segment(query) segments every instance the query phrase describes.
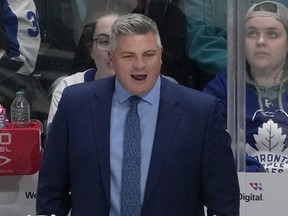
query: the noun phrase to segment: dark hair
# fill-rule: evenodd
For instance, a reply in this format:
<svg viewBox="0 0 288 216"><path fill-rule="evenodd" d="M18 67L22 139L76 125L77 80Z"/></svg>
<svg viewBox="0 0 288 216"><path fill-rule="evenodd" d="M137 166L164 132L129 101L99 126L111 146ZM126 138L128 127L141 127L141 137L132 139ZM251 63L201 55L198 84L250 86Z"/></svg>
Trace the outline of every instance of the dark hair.
<svg viewBox="0 0 288 216"><path fill-rule="evenodd" d="M73 62L71 66L72 71L70 75L80 71L84 71L90 68L95 68L96 66L93 59L91 58L90 53L90 49L93 43L93 35L95 30L96 24L96 22L91 22L93 23L86 24L83 29L76 51L73 58Z"/></svg>

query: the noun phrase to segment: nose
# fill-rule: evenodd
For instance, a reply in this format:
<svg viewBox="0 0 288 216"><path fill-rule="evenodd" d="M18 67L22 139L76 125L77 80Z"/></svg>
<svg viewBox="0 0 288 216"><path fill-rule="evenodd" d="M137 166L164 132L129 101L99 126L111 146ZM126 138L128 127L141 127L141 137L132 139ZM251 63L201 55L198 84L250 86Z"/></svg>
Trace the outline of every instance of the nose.
<svg viewBox="0 0 288 216"><path fill-rule="evenodd" d="M136 59L135 57L134 63L134 67L138 70L140 70L146 67L144 66L146 65L142 57L138 57Z"/></svg>
<svg viewBox="0 0 288 216"><path fill-rule="evenodd" d="M260 34L258 38L257 43L258 46L265 45L266 45L266 40L264 35L262 34Z"/></svg>

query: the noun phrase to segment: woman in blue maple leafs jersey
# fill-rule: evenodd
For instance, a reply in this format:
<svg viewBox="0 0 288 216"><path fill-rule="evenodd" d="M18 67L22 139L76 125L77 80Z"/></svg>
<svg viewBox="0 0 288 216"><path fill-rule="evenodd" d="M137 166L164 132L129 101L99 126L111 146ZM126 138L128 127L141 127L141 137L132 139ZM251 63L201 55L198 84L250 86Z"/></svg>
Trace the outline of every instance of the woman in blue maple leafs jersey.
<svg viewBox="0 0 288 216"><path fill-rule="evenodd" d="M246 89L246 153L261 163L264 167L266 172L273 173L288 173L288 81L288 67L287 62L288 40L288 19L288 9L283 5L273 1L265 1L254 5L249 9L246 15L245 32L245 44L244 48L247 62ZM221 111L224 117L227 117L227 75L219 75L206 86L204 91L219 98L222 105Z"/></svg>

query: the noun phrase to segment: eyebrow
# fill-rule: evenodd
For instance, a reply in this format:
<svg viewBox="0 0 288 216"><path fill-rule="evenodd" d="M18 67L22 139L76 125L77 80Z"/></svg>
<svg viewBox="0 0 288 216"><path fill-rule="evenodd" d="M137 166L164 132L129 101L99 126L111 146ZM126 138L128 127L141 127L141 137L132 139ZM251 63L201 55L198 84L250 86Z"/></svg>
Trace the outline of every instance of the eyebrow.
<svg viewBox="0 0 288 216"><path fill-rule="evenodd" d="M151 50L147 50L142 53L143 54L145 54L151 52L155 53L158 51L155 49L149 49ZM135 52L129 51L125 51L121 52L121 54L135 54Z"/></svg>
<svg viewBox="0 0 288 216"><path fill-rule="evenodd" d="M101 34L96 35L96 38L103 37L109 37L109 34L103 33L99 33Z"/></svg>
<svg viewBox="0 0 288 216"><path fill-rule="evenodd" d="M266 28L263 29L267 30L277 30L279 31L282 30L276 27L270 27ZM245 29L249 30L252 29L252 30L256 29L260 29L259 28L252 26L250 26Z"/></svg>

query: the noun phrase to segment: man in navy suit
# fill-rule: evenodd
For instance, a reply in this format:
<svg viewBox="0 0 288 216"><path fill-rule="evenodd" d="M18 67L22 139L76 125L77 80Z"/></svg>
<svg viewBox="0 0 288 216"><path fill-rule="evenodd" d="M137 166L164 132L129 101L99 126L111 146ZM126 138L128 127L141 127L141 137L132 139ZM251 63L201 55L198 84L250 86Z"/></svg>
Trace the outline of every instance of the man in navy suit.
<svg viewBox="0 0 288 216"><path fill-rule="evenodd" d="M39 177L37 197L37 214L62 216L67 214L71 210L73 216L121 216L125 215L138 216L203 216L205 205L209 216L234 216L239 215L239 188L236 170L230 144L230 139L218 110L217 100L210 96L174 83L160 75L162 47L158 31L155 23L145 15L135 14L127 14L116 20L113 25L110 39L111 49L109 56L111 65L115 69L116 76L78 85L67 87L64 91L51 127L45 147ZM140 118L141 140L141 175L139 179L140 183L140 209L139 214L128 213L124 214L121 210L122 198L121 191L123 161L125 121L130 104L128 98L135 95L141 98L137 110Z"/></svg>

